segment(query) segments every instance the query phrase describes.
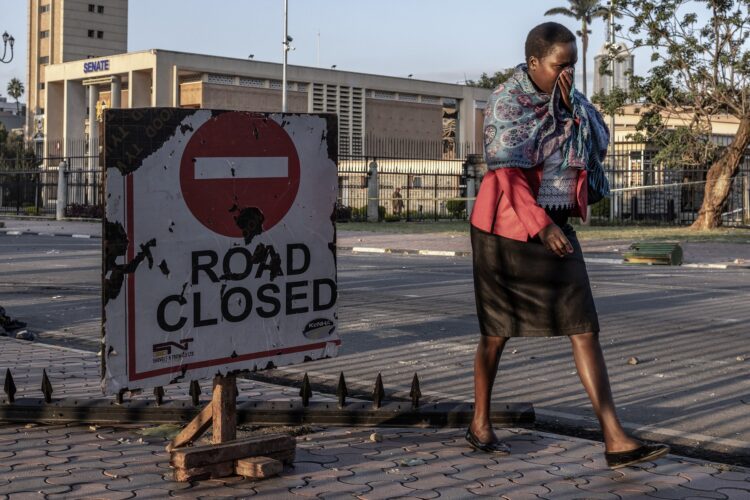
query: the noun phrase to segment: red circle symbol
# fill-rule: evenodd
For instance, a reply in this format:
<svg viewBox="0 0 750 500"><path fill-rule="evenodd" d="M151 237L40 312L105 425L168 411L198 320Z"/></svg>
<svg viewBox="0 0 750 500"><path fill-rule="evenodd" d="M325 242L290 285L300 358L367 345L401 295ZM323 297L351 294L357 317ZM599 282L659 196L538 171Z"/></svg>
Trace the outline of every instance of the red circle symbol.
<svg viewBox="0 0 750 500"><path fill-rule="evenodd" d="M295 146L287 132L276 122L262 115L239 112L226 112L214 116L193 134L185 148L180 165L180 186L185 201L191 213L207 228L219 234L234 238L245 237L247 243L256 234L270 229L282 219L291 207L298 192L300 177L300 162Z"/></svg>

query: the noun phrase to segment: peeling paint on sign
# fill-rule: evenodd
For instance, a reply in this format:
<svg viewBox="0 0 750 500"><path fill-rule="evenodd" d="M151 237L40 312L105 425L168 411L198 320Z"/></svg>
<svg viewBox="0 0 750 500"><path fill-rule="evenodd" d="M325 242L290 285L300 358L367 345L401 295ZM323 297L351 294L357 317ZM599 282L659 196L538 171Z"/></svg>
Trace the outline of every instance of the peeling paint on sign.
<svg viewBox="0 0 750 500"><path fill-rule="evenodd" d="M104 123L107 202L103 259L104 303L104 391L109 393L164 385L178 380L212 378L215 374L266 368L336 355L340 340L337 334L336 234L334 217L337 189L335 116L325 115L268 114L157 108L133 110L107 110Z"/></svg>

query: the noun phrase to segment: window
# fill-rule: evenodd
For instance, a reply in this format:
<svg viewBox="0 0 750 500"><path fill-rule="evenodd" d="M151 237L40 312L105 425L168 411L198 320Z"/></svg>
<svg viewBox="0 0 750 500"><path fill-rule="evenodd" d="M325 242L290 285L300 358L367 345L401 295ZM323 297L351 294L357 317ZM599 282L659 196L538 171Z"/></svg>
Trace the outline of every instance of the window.
<svg viewBox="0 0 750 500"><path fill-rule="evenodd" d="M102 39L103 37L103 31L97 31L97 38Z"/></svg>
<svg viewBox="0 0 750 500"><path fill-rule="evenodd" d="M48 38L50 33L49 30L44 30L40 32L40 38Z"/></svg>
<svg viewBox="0 0 750 500"><path fill-rule="evenodd" d="M39 11L40 13L44 13L49 12L50 8L50 5L48 4L44 5L42 5L39 7Z"/></svg>
<svg viewBox="0 0 750 500"><path fill-rule="evenodd" d="M49 64L49 56L42 56L40 57L39 58L39 64Z"/></svg>
<svg viewBox="0 0 750 500"><path fill-rule="evenodd" d="M95 32L94 30L88 30L88 37L90 38L94 38Z"/></svg>
<svg viewBox="0 0 750 500"><path fill-rule="evenodd" d="M39 88L40 90L44 90L45 88L45 82L40 82L39 84Z"/></svg>
<svg viewBox="0 0 750 500"><path fill-rule="evenodd" d="M97 13L102 14L104 13L104 6L100 5L98 6L97 7Z"/></svg>
<svg viewBox="0 0 750 500"><path fill-rule="evenodd" d="M91 12L95 12L95 5L93 4L88 4L88 11Z"/></svg>

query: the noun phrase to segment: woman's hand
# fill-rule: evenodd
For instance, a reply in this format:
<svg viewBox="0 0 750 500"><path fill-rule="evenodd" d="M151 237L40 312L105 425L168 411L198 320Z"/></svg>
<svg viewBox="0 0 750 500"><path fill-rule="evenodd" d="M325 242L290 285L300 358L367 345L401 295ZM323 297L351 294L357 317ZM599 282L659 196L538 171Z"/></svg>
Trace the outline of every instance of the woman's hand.
<svg viewBox="0 0 750 500"><path fill-rule="evenodd" d="M561 92L561 99L563 104L568 111L572 112L572 105L570 99L570 94L573 83L573 67L567 68L560 73L557 83L560 88Z"/></svg>
<svg viewBox="0 0 750 500"><path fill-rule="evenodd" d="M568 254L572 254L574 250L570 242L557 224L553 223L544 227L538 234L539 238L547 249L553 252L560 257L563 257Z"/></svg>

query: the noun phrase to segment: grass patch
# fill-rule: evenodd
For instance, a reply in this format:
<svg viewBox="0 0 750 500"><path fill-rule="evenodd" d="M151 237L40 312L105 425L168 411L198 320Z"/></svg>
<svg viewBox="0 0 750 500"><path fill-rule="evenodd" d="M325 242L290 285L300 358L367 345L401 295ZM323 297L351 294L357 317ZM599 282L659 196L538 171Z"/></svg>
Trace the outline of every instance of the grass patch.
<svg viewBox="0 0 750 500"><path fill-rule="evenodd" d="M720 228L709 231L695 231L685 227L624 225L614 226L592 226L574 225L580 240L668 241L673 240L683 242L715 242L750 243L750 229L736 228ZM372 223L359 222L339 223L337 226L340 231L356 231L389 234L421 234L468 235L470 225L468 221L432 221L430 222L386 222Z"/></svg>

